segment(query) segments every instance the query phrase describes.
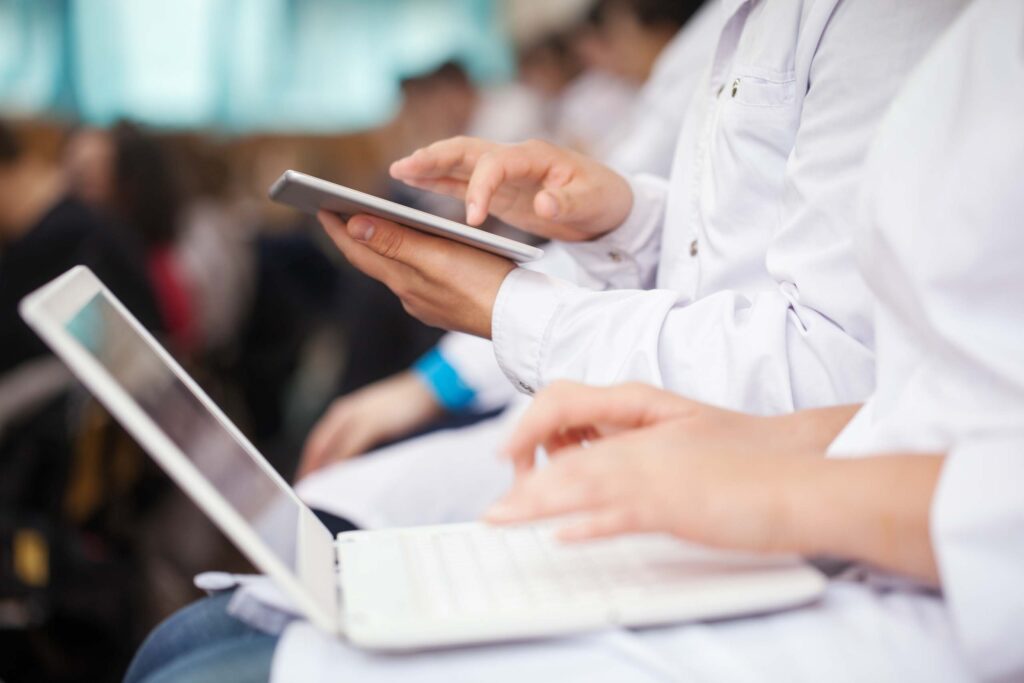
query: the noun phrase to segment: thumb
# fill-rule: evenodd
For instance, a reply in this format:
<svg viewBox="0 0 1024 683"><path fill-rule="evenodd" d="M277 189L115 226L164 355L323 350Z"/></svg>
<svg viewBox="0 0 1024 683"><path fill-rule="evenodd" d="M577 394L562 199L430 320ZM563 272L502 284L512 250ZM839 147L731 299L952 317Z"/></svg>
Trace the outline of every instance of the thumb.
<svg viewBox="0 0 1024 683"><path fill-rule="evenodd" d="M574 214L580 203L574 190L570 187L562 187L541 190L534 197L534 210L538 217L548 220L571 220L577 218Z"/></svg>
<svg viewBox="0 0 1024 683"><path fill-rule="evenodd" d="M365 215L358 215L352 217L348 222L346 228L348 234L355 240L367 246L376 253L388 259L405 262L409 252L418 236L415 232L390 221Z"/></svg>

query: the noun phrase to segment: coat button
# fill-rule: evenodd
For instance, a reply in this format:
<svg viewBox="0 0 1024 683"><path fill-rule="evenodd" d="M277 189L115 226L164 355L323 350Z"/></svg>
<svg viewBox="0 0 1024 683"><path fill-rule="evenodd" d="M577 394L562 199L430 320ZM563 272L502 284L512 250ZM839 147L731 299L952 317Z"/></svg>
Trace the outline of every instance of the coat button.
<svg viewBox="0 0 1024 683"><path fill-rule="evenodd" d="M733 81L731 89L731 95L734 99L736 97L740 83L740 79L738 78Z"/></svg>
<svg viewBox="0 0 1024 683"><path fill-rule="evenodd" d="M689 253L691 257L696 257L698 253L698 242L695 238L690 244L689 249Z"/></svg>
<svg viewBox="0 0 1024 683"><path fill-rule="evenodd" d="M623 256L621 252L612 250L614 251L609 251L607 255L610 260L615 263L619 263L623 261Z"/></svg>

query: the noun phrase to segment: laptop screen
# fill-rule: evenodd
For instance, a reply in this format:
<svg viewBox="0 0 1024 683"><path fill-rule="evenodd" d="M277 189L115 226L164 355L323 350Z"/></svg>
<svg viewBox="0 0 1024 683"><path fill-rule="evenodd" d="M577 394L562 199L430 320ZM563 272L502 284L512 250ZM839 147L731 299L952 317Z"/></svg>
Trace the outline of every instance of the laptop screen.
<svg viewBox="0 0 1024 683"><path fill-rule="evenodd" d="M301 509L284 484L271 475L232 435L179 378L150 345L117 310L102 292L87 302L67 323L66 330L91 353L138 405L252 527L275 554L290 568L296 569L296 536Z"/></svg>

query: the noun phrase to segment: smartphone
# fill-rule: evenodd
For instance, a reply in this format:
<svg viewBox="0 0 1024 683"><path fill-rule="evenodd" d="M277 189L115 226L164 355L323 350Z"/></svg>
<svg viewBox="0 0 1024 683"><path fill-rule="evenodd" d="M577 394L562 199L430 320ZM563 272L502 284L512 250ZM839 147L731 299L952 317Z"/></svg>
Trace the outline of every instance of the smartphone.
<svg viewBox="0 0 1024 683"><path fill-rule="evenodd" d="M346 219L357 214L367 214L386 219L437 236L449 239L519 262L534 261L545 254L542 249L500 236L422 211L418 210L293 170L286 170L270 188L269 195L271 199L314 215L321 209L335 213Z"/></svg>

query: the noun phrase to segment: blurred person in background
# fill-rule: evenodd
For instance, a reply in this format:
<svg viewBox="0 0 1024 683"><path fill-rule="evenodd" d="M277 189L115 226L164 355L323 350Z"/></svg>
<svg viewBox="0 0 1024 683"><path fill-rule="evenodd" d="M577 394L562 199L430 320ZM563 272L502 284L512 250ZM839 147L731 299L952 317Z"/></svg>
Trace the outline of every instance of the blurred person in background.
<svg viewBox="0 0 1024 683"><path fill-rule="evenodd" d="M24 296L78 264L90 266L153 334L163 336L163 321L145 269L145 256L140 241L71 194L62 169L35 149L23 146L21 137L0 121L0 558L0 584L4 592L3 672L31 671L31 680L102 680L119 669L121 660L129 654L132 628L141 627L135 589L141 584L130 548L141 525L136 485L148 465L141 455L118 436L95 403L83 400L65 369L21 319L17 307ZM33 572L18 570L27 557L35 559ZM18 538L33 539L28 549Z"/></svg>
<svg viewBox="0 0 1024 683"><path fill-rule="evenodd" d="M572 58L580 65L581 71L559 92L550 125L553 133L553 141L588 155L603 158L616 142L625 122L629 117L637 91L637 86L616 73L612 65L614 58L602 32L601 4L597 3L587 14L581 22L565 34Z"/></svg>
<svg viewBox="0 0 1024 683"><path fill-rule="evenodd" d="M115 226L75 196L60 168L23 149L14 131L0 121L0 374L25 361L47 353L44 346L20 319L16 308L21 298L74 265L85 263L94 268L117 295L138 314L140 320L152 330L164 330L163 319L155 309L152 291L140 262L139 243L129 234Z"/></svg>
<svg viewBox="0 0 1024 683"><path fill-rule="evenodd" d="M163 144L156 136L131 123L121 122L109 130L82 128L72 132L67 142L64 162L71 192L133 237L144 253L143 261L151 287L155 293L163 326L174 349L186 353L195 350L200 342L194 301L175 252L175 246L180 229L184 197L178 171Z"/></svg>
<svg viewBox="0 0 1024 683"><path fill-rule="evenodd" d="M190 140L180 149L187 172L184 176L186 200L181 219L182 229L175 246L176 260L188 288L203 351L216 353L237 345L245 319L252 306L256 281L256 229L259 219L252 202L240 198L230 162L223 144L199 138Z"/></svg>
<svg viewBox="0 0 1024 683"><path fill-rule="evenodd" d="M618 141L603 159L609 166L623 173L643 172L667 177L670 173L681 123L715 48L721 22L718 11L713 2L657 0L603 0L598 7L600 14L599 28L610 54L609 69L640 88L628 118L620 128Z"/></svg>

